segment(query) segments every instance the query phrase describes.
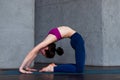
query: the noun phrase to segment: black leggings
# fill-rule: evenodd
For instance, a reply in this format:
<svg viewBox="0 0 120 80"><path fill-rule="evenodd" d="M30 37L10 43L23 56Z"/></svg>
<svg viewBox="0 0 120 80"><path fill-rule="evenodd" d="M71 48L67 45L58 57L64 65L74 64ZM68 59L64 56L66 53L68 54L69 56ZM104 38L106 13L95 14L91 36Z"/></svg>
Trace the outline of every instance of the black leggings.
<svg viewBox="0 0 120 80"><path fill-rule="evenodd" d="M55 67L54 68L54 72L77 72L82 73L84 71L85 59L85 54L84 41L80 34L76 32L76 33L73 34L70 39L71 39L71 45L74 50L75 50L75 54L76 64L64 64L58 65Z"/></svg>

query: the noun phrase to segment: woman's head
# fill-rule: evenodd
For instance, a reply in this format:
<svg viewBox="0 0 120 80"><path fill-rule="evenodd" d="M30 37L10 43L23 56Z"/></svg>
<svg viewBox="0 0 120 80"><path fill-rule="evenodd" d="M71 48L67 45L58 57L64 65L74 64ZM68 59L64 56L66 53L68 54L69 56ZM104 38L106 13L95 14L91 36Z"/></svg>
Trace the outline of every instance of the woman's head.
<svg viewBox="0 0 120 80"><path fill-rule="evenodd" d="M56 44L54 43L52 43L48 45L48 49L46 50L45 51L45 56L48 58L53 58L55 56L55 52L59 55L61 56L64 52L62 48L60 47L59 46L56 50Z"/></svg>

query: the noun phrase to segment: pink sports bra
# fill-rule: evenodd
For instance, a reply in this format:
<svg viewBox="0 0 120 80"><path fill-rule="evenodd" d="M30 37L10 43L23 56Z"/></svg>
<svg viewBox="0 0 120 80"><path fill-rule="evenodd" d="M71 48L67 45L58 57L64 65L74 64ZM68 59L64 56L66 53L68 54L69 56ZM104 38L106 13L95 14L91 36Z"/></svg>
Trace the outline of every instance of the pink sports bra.
<svg viewBox="0 0 120 80"><path fill-rule="evenodd" d="M54 28L50 30L48 34L52 34L56 36L57 40L58 40L62 39L61 35L58 29L59 28Z"/></svg>

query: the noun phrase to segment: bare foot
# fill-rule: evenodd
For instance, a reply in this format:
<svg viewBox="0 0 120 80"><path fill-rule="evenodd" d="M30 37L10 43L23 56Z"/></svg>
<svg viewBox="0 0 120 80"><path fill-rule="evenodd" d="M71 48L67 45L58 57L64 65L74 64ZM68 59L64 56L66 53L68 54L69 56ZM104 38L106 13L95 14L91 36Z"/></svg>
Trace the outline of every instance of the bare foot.
<svg viewBox="0 0 120 80"><path fill-rule="evenodd" d="M41 69L40 72L54 72L54 67L56 66L58 66L53 63L49 64L48 66Z"/></svg>

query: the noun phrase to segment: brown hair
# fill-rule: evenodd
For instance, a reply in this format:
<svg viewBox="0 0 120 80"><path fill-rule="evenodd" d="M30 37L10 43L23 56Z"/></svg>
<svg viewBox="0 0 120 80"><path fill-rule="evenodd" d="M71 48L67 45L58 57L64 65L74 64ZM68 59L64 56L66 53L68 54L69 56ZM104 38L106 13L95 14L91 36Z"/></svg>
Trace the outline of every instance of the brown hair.
<svg viewBox="0 0 120 80"><path fill-rule="evenodd" d="M52 43L48 45L48 50L45 50L45 54L47 58L53 58L55 55L55 51L59 56L63 55L64 52L62 48L60 47L59 46L56 50L56 44L54 43Z"/></svg>

